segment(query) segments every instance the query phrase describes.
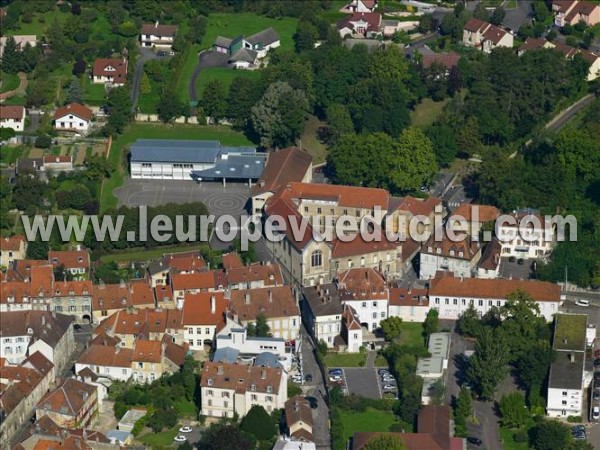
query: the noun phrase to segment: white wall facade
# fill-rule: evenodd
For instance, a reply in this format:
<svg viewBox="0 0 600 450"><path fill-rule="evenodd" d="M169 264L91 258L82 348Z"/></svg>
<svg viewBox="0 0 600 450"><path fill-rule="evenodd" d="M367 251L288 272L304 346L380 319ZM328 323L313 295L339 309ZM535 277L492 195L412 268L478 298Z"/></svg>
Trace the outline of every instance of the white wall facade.
<svg viewBox="0 0 600 450"><path fill-rule="evenodd" d="M366 323L368 330L373 331L380 327L380 321L385 320L388 315L388 303L387 299L369 300L353 300L351 301L345 300L341 302L350 305L356 312L361 324Z"/></svg>
<svg viewBox="0 0 600 450"><path fill-rule="evenodd" d="M544 238L543 229L538 229L534 230L535 239L530 242L523 239L516 226L508 226L505 224L499 226L498 230L500 242L502 247L501 256L506 257L513 256L519 258L542 258L551 252L556 242L554 233L552 233L552 239L547 241Z"/></svg>
<svg viewBox="0 0 600 450"><path fill-rule="evenodd" d="M25 118L25 113L24 111L23 116L23 117L19 119L5 118L0 119L0 127L3 128L11 128L17 132L22 131L24 130Z"/></svg>
<svg viewBox="0 0 600 450"><path fill-rule="evenodd" d="M136 179L157 179L190 180L192 179L191 174L193 170L204 170L214 167L214 164L198 163L171 163L149 162L131 162L130 166L131 174L131 178Z"/></svg>
<svg viewBox="0 0 600 450"><path fill-rule="evenodd" d="M87 367L99 376L102 377L109 378L112 380L116 380L125 381L129 380L132 375L132 370L130 366L126 367L104 366L99 366L92 364L87 364L75 363L75 372L78 373L82 370Z"/></svg>
<svg viewBox="0 0 600 450"><path fill-rule="evenodd" d="M583 393L582 389L566 389L548 388L547 416L552 417L582 416Z"/></svg>
<svg viewBox="0 0 600 450"><path fill-rule="evenodd" d="M215 337L216 327L215 325L184 325L184 341L188 343L192 351L205 351L204 341L208 340L212 341Z"/></svg>
<svg viewBox="0 0 600 450"><path fill-rule="evenodd" d="M174 40L174 36L159 36L151 34L145 34L141 36L142 43L144 47L154 47L166 49L170 49Z"/></svg>
<svg viewBox="0 0 600 450"><path fill-rule="evenodd" d="M408 322L424 322L426 318L427 312L429 311L429 307L424 305L424 306L415 305L407 306L390 305L388 309L389 311L388 313L390 317L400 317L403 321Z"/></svg>
<svg viewBox="0 0 600 450"><path fill-rule="evenodd" d="M427 253L421 253L420 258L420 279L425 280L435 277L436 271L449 271L454 273L454 276L468 278L472 277L474 268L474 263L471 261L460 258L455 258L443 255L439 255ZM475 256L474 262L477 262L479 258Z"/></svg>
<svg viewBox="0 0 600 450"><path fill-rule="evenodd" d="M27 357L27 351L31 337L30 335L20 336L2 337L0 340L0 357L6 358L7 361L11 364L19 364Z"/></svg>
<svg viewBox="0 0 600 450"><path fill-rule="evenodd" d="M55 130L63 130L76 131L86 133L89 129L90 123L86 119L80 118L73 114L69 114L55 119Z"/></svg>

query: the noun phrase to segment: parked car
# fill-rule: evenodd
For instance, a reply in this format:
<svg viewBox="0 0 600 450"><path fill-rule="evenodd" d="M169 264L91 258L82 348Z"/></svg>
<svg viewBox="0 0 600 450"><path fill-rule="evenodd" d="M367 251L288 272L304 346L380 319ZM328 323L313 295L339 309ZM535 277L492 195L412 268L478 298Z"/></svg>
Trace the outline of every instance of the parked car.
<svg viewBox="0 0 600 450"><path fill-rule="evenodd" d="M396 391L397 389L397 387L393 385L389 384L387 384L383 386L382 389L384 392Z"/></svg>
<svg viewBox="0 0 600 450"><path fill-rule="evenodd" d="M482 445L482 441L479 439L475 437L468 437L467 440L468 443L475 446L480 446Z"/></svg>
<svg viewBox="0 0 600 450"><path fill-rule="evenodd" d="M341 369L331 369L328 371L329 375L335 375L339 376L343 375L343 370Z"/></svg>
<svg viewBox="0 0 600 450"><path fill-rule="evenodd" d="M514 263L516 261L516 257L514 256L510 256L509 258L509 262Z"/></svg>
<svg viewBox="0 0 600 450"><path fill-rule="evenodd" d="M600 388L597 388L593 390L592 396L593 400L600 400Z"/></svg>
<svg viewBox="0 0 600 450"><path fill-rule="evenodd" d="M390 376L383 376L382 379L383 382L387 383L394 382L396 381L394 377Z"/></svg>
<svg viewBox="0 0 600 450"><path fill-rule="evenodd" d="M332 375L334 376L330 376L329 379L330 381L335 382L342 381L342 377L337 375Z"/></svg>
<svg viewBox="0 0 600 450"><path fill-rule="evenodd" d="M305 379L306 382L312 382L313 380L313 378L311 374L306 374L304 379Z"/></svg>
<svg viewBox="0 0 600 450"><path fill-rule="evenodd" d="M381 375L385 373L390 373L389 369L383 368L379 368L378 371L379 374Z"/></svg>
<svg viewBox="0 0 600 450"><path fill-rule="evenodd" d="M582 299L578 299L575 303L575 305L582 307L588 307L590 303L589 304L589 300Z"/></svg>
<svg viewBox="0 0 600 450"><path fill-rule="evenodd" d="M600 419L600 406L594 406L592 410L592 420L597 421L599 421Z"/></svg>
<svg viewBox="0 0 600 450"><path fill-rule="evenodd" d="M517 261L517 262L519 265L523 265L524 264L524 260L523 258L519 258Z"/></svg>
<svg viewBox="0 0 600 450"><path fill-rule="evenodd" d="M181 433L190 433L194 430L190 427L188 426L184 426L179 429L180 434Z"/></svg>
<svg viewBox="0 0 600 450"><path fill-rule="evenodd" d="M585 432L585 426L583 425L573 425L571 429L573 433L578 432Z"/></svg>
<svg viewBox="0 0 600 450"><path fill-rule="evenodd" d="M177 435L174 439L175 442L181 442L179 443L186 442L187 438L185 436L181 435Z"/></svg>

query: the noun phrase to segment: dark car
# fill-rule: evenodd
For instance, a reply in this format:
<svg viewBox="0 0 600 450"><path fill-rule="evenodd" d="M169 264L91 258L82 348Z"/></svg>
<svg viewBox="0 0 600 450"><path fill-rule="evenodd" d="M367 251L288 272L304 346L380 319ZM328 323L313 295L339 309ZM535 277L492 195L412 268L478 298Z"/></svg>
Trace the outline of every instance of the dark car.
<svg viewBox="0 0 600 450"><path fill-rule="evenodd" d="M594 361L593 366L594 364L594 367L600 366L600 358L596 358Z"/></svg>
<svg viewBox="0 0 600 450"><path fill-rule="evenodd" d="M593 400L600 400L600 388L595 388L592 395Z"/></svg>
<svg viewBox="0 0 600 450"><path fill-rule="evenodd" d="M524 264L524 260L523 258L519 258L517 262L519 265L523 265Z"/></svg>
<svg viewBox="0 0 600 450"><path fill-rule="evenodd" d="M509 262L514 262L516 261L516 257L514 256L510 256L509 258Z"/></svg>
<svg viewBox="0 0 600 450"><path fill-rule="evenodd" d="M305 381L308 382L312 382L313 380L313 378L311 374L306 374L305 377Z"/></svg>
<svg viewBox="0 0 600 450"><path fill-rule="evenodd" d="M480 446L482 445L482 441L478 438L474 437L468 437L467 440L468 443L476 446Z"/></svg>

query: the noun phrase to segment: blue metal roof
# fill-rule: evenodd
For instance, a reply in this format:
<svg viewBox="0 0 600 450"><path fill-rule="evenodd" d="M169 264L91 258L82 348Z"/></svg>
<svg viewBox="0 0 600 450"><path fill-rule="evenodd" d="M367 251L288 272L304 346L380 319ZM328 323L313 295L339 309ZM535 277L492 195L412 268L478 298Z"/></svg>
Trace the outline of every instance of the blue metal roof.
<svg viewBox="0 0 600 450"><path fill-rule="evenodd" d="M253 154L229 154L227 159L219 159L216 163L214 167L208 169L197 171L192 171L192 178L199 179L211 179L215 178L219 179L223 178L232 179L256 179L260 177L264 169L266 158L266 154L262 153L257 153Z"/></svg>
<svg viewBox="0 0 600 450"><path fill-rule="evenodd" d="M246 146L236 147L222 147L219 141L211 140L169 140L139 139L133 143L130 150L131 158L131 162L184 163L201 163L208 164L215 163L221 154L256 153L256 148Z"/></svg>
<svg viewBox="0 0 600 450"><path fill-rule="evenodd" d="M231 364L235 363L239 354L239 350L229 347L223 347L225 348L220 348L215 351L213 357L212 361L217 362L223 362Z"/></svg>
<svg viewBox="0 0 600 450"><path fill-rule="evenodd" d="M257 366L264 366L274 368L282 367L281 363L278 360L277 355L270 352L265 352L258 354L253 365Z"/></svg>

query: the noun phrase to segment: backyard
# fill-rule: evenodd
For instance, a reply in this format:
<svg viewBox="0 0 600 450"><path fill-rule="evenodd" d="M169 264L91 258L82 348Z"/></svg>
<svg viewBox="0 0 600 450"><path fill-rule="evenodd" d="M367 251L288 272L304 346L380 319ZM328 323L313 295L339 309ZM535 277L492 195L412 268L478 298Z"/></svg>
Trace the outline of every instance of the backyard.
<svg viewBox="0 0 600 450"><path fill-rule="evenodd" d="M202 70L202 71L196 80L196 92L200 98L208 83L214 80L220 80L224 86L227 93L230 86L235 77L242 77L256 79L260 79L260 72L247 70L235 70L227 68L207 68Z"/></svg>
<svg viewBox="0 0 600 450"><path fill-rule="evenodd" d="M97 106L103 106L106 102L106 93L105 89L104 84L96 84L92 83L90 78L87 74L81 77L81 83L83 94L83 100L86 105Z"/></svg>
<svg viewBox="0 0 600 450"><path fill-rule="evenodd" d="M435 120L439 117L442 112L444 106L448 103L448 99L440 102L436 102L426 97L422 102L418 104L410 114L411 121L411 125L416 126L421 128L425 128L433 124Z"/></svg>
<svg viewBox="0 0 600 450"><path fill-rule="evenodd" d="M401 332L399 340L400 344L404 345L415 346L424 346L423 328L423 324L416 322L405 322L401 324Z"/></svg>
<svg viewBox="0 0 600 450"><path fill-rule="evenodd" d="M251 144L242 134L234 131L227 127L204 126L183 124L166 125L162 124L133 124L122 134L113 141L109 156L110 161L114 164L115 168L110 178L104 181L100 201L101 211L117 207L117 199L113 194L113 190L123 184L123 180L128 170L126 154L124 152L125 148L139 138L152 139L193 139L220 140L223 145L247 145Z"/></svg>
<svg viewBox="0 0 600 450"><path fill-rule="evenodd" d="M12 30L8 30L4 35L35 35L39 37L45 34L45 30L56 21L62 22L72 15L70 12L63 12L56 8L50 11L40 14L35 14L31 22L27 23L21 20L17 28Z"/></svg>
<svg viewBox="0 0 600 450"><path fill-rule="evenodd" d="M19 86L20 82L19 78L17 74L9 74L1 71L0 77L2 82L0 89L0 93L4 93L15 89Z"/></svg>
<svg viewBox="0 0 600 450"><path fill-rule="evenodd" d="M338 367L364 367L366 360L366 352L359 353L328 353L324 358L325 363L327 367L331 368Z"/></svg>
<svg viewBox="0 0 600 450"><path fill-rule="evenodd" d="M353 436L355 432L382 432L389 431L390 426L397 422L395 417L391 411L384 411L369 407L363 412L357 412L340 409L340 414L343 427L345 433L344 438L346 442Z"/></svg>
<svg viewBox="0 0 600 450"><path fill-rule="evenodd" d="M175 438L178 432L178 426L177 426L170 430L157 433L151 432L147 433L143 435L138 438L144 445L154 448L158 448L169 447L173 444Z"/></svg>
<svg viewBox="0 0 600 450"><path fill-rule="evenodd" d="M105 255L100 258L101 262L105 263L114 262L132 262L147 261L161 257L165 253L173 253L196 250L202 246L197 243L191 244L187 243L173 246L161 246L154 249L134 249L123 252L115 252Z"/></svg>

